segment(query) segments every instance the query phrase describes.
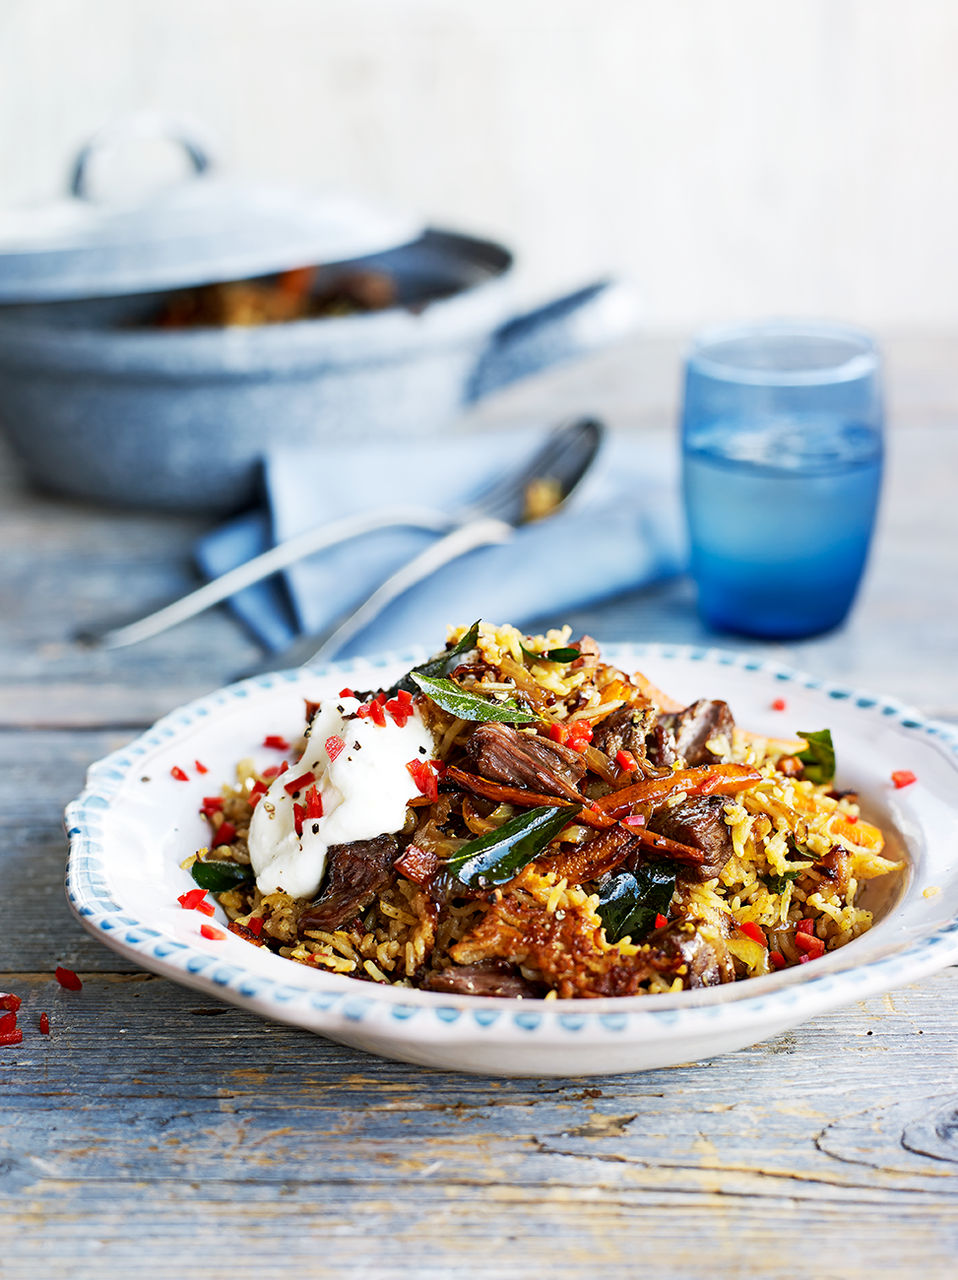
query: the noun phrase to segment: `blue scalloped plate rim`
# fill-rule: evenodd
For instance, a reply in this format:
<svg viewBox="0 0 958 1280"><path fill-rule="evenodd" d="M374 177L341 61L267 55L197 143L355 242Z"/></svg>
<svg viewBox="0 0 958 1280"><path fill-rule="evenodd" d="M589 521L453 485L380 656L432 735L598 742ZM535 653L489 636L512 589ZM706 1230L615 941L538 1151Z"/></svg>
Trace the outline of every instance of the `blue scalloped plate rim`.
<svg viewBox="0 0 958 1280"><path fill-rule="evenodd" d="M424 1044L468 1032L468 1041L490 1037L520 1042L540 1037L550 1045L629 1036L660 1040L681 1031L686 1040L701 1031L713 1035L723 1021L734 1020L742 1044L762 1038L762 1028L795 1023L818 1012L911 982L958 961L958 902L947 920L914 941L860 963L850 955L857 942L830 956L843 961L831 970L822 962L724 987L660 996L569 1002L539 1002L459 997L375 984L307 969L271 956L283 968L282 977L259 973L242 960L218 958L213 944L186 942L127 908L111 886L103 825L124 787L135 776L144 759L202 721L211 725L222 708L308 681L335 682L362 672L405 668L422 659L424 650L331 664L311 671L281 671L227 686L170 713L134 741L90 767L85 790L67 807L65 821L70 843L65 889L74 916L93 936L148 969L261 1014L393 1056L416 1059L407 1044L418 1039ZM892 699L812 677L773 662L709 647L634 644L605 646L608 661L703 662L774 680L776 687L809 689L936 747L958 774L958 731ZM405 1050L393 1052L388 1042L393 1030L404 1037ZM360 1032L374 1027L373 1044Z"/></svg>

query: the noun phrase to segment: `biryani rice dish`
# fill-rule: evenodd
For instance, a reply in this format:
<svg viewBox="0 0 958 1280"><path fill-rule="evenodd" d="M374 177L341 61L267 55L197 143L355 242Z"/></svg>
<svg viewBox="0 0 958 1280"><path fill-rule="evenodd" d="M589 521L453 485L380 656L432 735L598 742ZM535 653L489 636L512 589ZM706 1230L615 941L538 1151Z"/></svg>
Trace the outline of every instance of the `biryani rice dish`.
<svg viewBox="0 0 958 1280"><path fill-rule="evenodd" d="M444 650L386 690L345 690L305 707L304 726L279 726L263 743L275 763L239 762L236 779L202 802L211 839L185 863L199 887L213 892L229 918L231 931L294 962L370 982L470 995L557 999L654 994L731 982L816 960L867 931L873 916L858 902L864 882L893 873L904 865L883 855L883 834L861 817L856 795L834 789L834 751L828 731L801 732L793 740L762 738L741 730L725 702L703 696L686 708L636 674L605 662L589 636L572 642L568 628L537 636L482 622L452 630Z"/></svg>

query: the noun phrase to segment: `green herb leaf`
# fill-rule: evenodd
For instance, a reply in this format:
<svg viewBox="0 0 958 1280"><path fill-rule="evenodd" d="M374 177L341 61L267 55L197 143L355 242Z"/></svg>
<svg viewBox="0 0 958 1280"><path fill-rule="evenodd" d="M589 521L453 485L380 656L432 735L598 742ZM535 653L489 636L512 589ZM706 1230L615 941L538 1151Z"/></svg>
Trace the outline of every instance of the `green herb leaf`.
<svg viewBox="0 0 958 1280"><path fill-rule="evenodd" d="M578 648L568 647L563 647L547 650L541 653L537 653L522 646L522 651L528 657L537 661L546 660L557 663L567 664L582 656Z"/></svg>
<svg viewBox="0 0 958 1280"><path fill-rule="evenodd" d="M676 867L672 862L645 862L634 872L620 869L606 884L599 894L598 914L602 920L608 941L613 944L628 935L636 942L650 931L658 914L666 914L675 889Z"/></svg>
<svg viewBox="0 0 958 1280"><path fill-rule="evenodd" d="M510 724L535 722L537 717L510 700L498 701L482 697L464 690L451 680L434 678L412 671L411 677L415 684L437 705L451 714L468 721L496 721Z"/></svg>
<svg viewBox="0 0 958 1280"><path fill-rule="evenodd" d="M414 678L416 674L432 677L444 677L454 664L453 659L476 648L478 644L480 620L476 620L451 650L444 649L422 664L412 669L389 691L392 696L401 689L412 694L416 692Z"/></svg>
<svg viewBox="0 0 958 1280"><path fill-rule="evenodd" d="M783 873L779 875L764 875L761 878L771 893L780 895L784 893L788 885L798 879L802 872L798 870Z"/></svg>
<svg viewBox="0 0 958 1280"><path fill-rule="evenodd" d="M197 859L190 868L190 872L197 885L215 893L221 893L251 882L253 878L252 867L222 860L204 861Z"/></svg>
<svg viewBox="0 0 958 1280"><path fill-rule="evenodd" d="M819 731L799 731L799 736L808 743L807 749L799 753L797 757L805 766L804 773L806 778L816 784L822 784L832 780L835 775L835 753L830 729Z"/></svg>
<svg viewBox="0 0 958 1280"><path fill-rule="evenodd" d="M445 870L454 874L462 883L471 887L502 884L510 880L539 854L580 810L581 806L543 806L529 810L508 821L495 830L468 843L444 864Z"/></svg>

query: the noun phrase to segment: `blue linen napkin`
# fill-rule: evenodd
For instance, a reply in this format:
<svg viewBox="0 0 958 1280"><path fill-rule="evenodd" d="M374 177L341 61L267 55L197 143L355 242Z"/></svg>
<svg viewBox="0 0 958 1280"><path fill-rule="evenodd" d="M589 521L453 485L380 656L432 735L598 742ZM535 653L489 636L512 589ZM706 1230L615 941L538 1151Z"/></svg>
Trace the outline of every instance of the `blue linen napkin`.
<svg viewBox="0 0 958 1280"><path fill-rule="evenodd" d="M508 544L471 551L398 599L342 650L342 657L419 645L436 648L444 642L447 626L481 618L520 625L535 618L548 617L561 626L564 611L597 602L683 571L685 558L673 447L664 440L639 434L608 437L589 473L562 513L518 529ZM203 538L195 549L198 566L210 578L304 529L370 508L403 505L453 510L531 456L543 439L542 431L457 435L430 442L388 441L365 448L344 444L309 451L276 449L264 459L264 489L269 509L242 516ZM269 651L280 652L301 633L317 633L365 599L387 577L440 535L405 527L378 531L325 551L231 598L231 607Z"/></svg>

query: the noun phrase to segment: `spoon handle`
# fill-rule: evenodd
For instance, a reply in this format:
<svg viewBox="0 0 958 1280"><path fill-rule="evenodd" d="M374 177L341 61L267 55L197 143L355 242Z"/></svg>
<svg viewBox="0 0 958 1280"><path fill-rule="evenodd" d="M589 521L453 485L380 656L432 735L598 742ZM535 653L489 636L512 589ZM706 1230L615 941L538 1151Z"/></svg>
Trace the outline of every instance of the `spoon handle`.
<svg viewBox="0 0 958 1280"><path fill-rule="evenodd" d="M485 518L463 524L429 546L388 578L359 606L322 633L303 637L283 653L245 674L254 675L267 671L315 664L332 657L355 635L382 613L387 606L413 586L423 581L444 566L470 551L483 546L504 543L512 537L515 527L503 521Z"/></svg>
<svg viewBox="0 0 958 1280"><path fill-rule="evenodd" d="M439 512L410 507L386 509L377 513L363 513L303 531L221 575L186 595L147 615L131 621L88 627L78 633L77 640L91 646L110 649L134 644L159 634L309 555L378 529L394 527L414 527L439 532L449 529L450 517Z"/></svg>

